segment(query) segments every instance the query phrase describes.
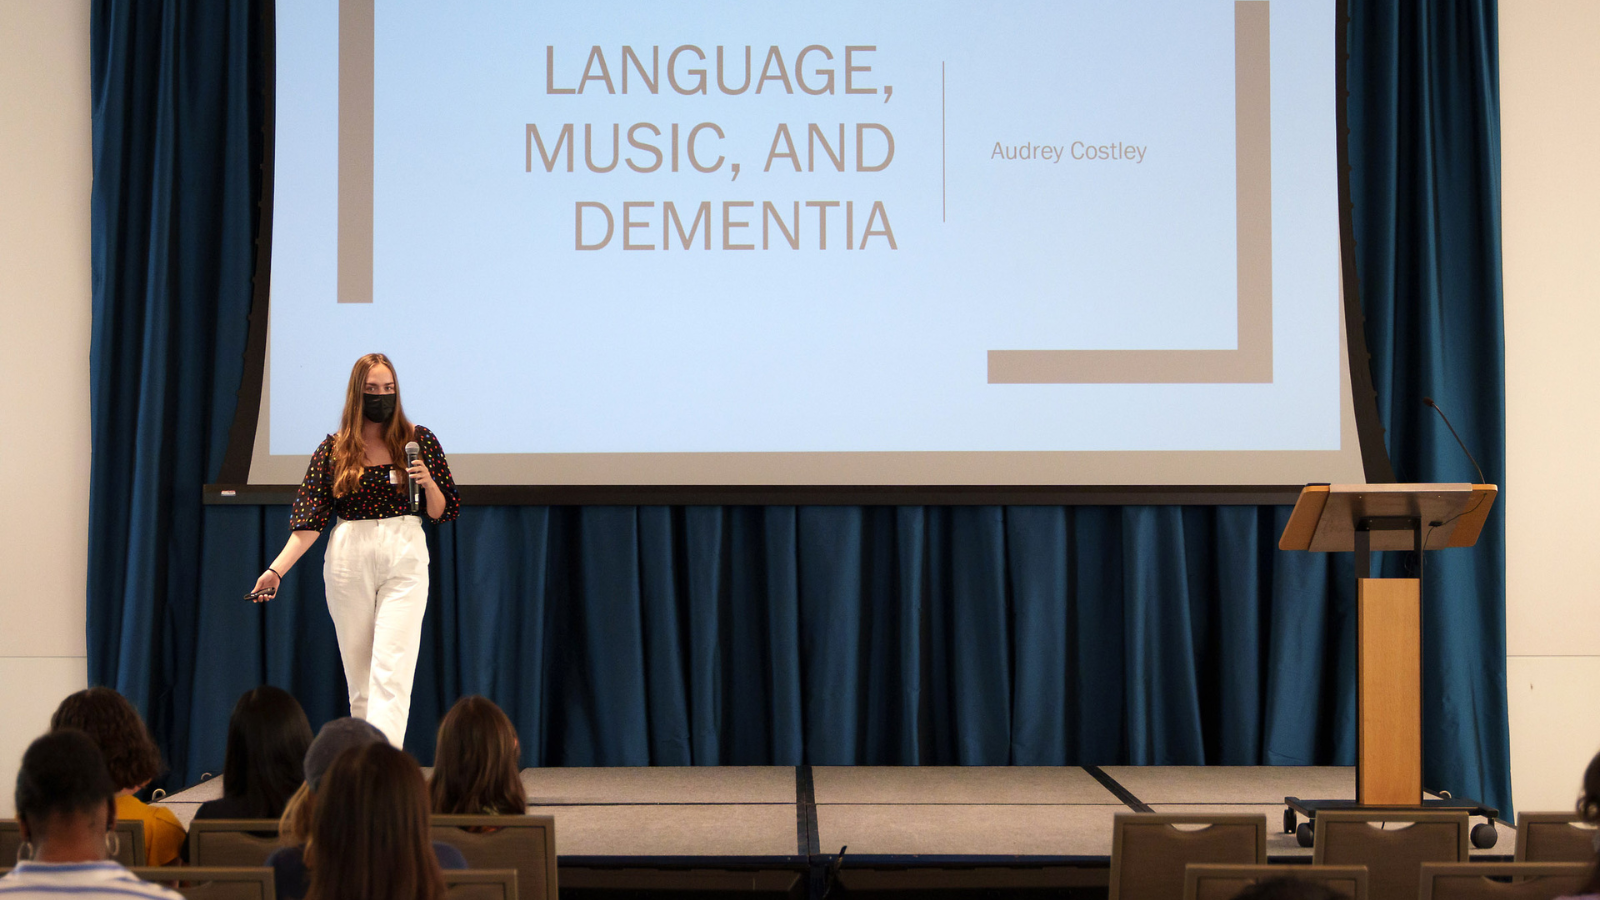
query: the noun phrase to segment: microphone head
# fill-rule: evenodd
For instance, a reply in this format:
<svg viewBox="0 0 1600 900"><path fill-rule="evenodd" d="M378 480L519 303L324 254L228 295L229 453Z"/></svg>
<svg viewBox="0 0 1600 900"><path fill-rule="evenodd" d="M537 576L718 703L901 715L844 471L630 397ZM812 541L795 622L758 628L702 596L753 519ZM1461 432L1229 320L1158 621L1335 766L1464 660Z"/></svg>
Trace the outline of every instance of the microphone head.
<svg viewBox="0 0 1600 900"><path fill-rule="evenodd" d="M1430 397L1426 396L1422 398L1422 402L1427 406L1431 408L1436 406L1435 401Z"/></svg>
<svg viewBox="0 0 1600 900"><path fill-rule="evenodd" d="M415 459L420 453L420 448L418 442L412 441L405 445L404 450L408 459Z"/></svg>

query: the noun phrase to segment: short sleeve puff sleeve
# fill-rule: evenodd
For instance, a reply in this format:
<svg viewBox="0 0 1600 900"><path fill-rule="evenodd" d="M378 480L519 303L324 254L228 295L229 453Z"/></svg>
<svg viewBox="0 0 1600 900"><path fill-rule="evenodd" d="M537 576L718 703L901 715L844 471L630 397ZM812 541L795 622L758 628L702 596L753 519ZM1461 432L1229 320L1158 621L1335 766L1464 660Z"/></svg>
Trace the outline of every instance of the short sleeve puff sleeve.
<svg viewBox="0 0 1600 900"><path fill-rule="evenodd" d="M459 514L460 504L458 491L450 471L446 457L435 435L428 428L416 426L415 432L422 458L430 473L446 500L445 508L436 522L444 522L456 519Z"/></svg>
<svg viewBox="0 0 1600 900"><path fill-rule="evenodd" d="M318 447L313 455L292 507L289 526L291 531L311 530L320 532L327 527L333 511L332 482L332 458L333 436L329 435Z"/></svg>

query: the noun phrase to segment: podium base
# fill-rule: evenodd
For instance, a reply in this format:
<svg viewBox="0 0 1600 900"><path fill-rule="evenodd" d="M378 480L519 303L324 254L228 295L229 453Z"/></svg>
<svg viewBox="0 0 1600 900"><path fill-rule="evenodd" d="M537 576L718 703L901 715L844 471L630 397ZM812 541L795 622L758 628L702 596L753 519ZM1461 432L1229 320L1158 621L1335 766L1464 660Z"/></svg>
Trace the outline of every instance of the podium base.
<svg viewBox="0 0 1600 900"><path fill-rule="evenodd" d="M1285 796L1284 832L1295 834L1300 846L1310 848L1314 843L1316 813L1322 810L1370 810L1376 812L1413 812L1463 810L1470 816L1483 816L1487 821L1474 826L1470 832L1471 844L1478 849L1490 849L1496 845L1499 833L1494 824L1499 817L1499 810L1474 800L1452 798L1426 799L1416 804L1390 805L1366 804L1353 800L1328 800L1304 799ZM1302 823L1297 820L1302 816L1309 820Z"/></svg>

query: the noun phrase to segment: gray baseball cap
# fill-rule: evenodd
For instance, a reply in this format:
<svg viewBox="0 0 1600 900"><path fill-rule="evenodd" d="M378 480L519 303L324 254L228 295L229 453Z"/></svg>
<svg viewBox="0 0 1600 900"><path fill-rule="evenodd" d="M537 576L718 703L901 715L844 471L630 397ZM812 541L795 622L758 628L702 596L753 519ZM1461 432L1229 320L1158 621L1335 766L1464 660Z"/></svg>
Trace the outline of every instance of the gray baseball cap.
<svg viewBox="0 0 1600 900"><path fill-rule="evenodd" d="M375 743L384 743L387 739L379 729L364 720L350 717L333 719L324 724L306 751L303 763L305 779L311 790L318 790L323 776L337 758L347 750Z"/></svg>

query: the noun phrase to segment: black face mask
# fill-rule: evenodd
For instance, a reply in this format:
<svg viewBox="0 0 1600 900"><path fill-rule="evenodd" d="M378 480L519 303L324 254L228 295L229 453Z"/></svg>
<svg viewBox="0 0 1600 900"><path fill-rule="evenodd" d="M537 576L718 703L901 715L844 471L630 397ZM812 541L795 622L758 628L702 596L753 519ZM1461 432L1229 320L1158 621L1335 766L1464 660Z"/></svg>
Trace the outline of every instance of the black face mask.
<svg viewBox="0 0 1600 900"><path fill-rule="evenodd" d="M397 400L397 394L363 394L363 413L366 419L379 424L387 423L393 416L396 408Z"/></svg>

